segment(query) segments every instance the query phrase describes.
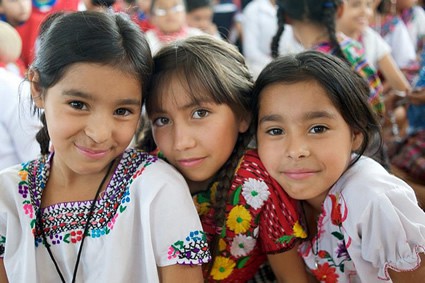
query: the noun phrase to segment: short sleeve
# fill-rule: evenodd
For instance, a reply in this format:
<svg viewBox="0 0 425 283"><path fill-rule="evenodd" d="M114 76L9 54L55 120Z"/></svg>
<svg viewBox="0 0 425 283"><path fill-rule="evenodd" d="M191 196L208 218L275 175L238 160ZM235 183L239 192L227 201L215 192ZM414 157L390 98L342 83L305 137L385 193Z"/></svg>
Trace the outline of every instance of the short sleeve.
<svg viewBox="0 0 425 283"><path fill-rule="evenodd" d="M425 214L417 204L413 191L401 186L396 186L378 197L365 208L359 222L359 230L362 240L361 249L362 257L378 269L378 277L389 279L387 269L390 268L396 270L411 270L417 268L420 262L418 252L425 252Z"/></svg>
<svg viewBox="0 0 425 283"><path fill-rule="evenodd" d="M270 196L268 200L265 204L262 212L259 226L262 249L267 253L278 253L286 251L294 247L297 238L305 238L306 234L300 224L296 207L296 201L290 198L275 180L271 179L269 186Z"/></svg>
<svg viewBox="0 0 425 283"><path fill-rule="evenodd" d="M202 229L201 223L190 194L188 186L182 176L173 168L162 160L158 160L156 166L148 167L156 172L153 174L144 174L144 177L154 175L153 179L144 180L152 186L159 186L158 190L150 205L150 217L152 241L155 255L158 266L166 266L176 264L183 264L196 265L206 263L210 260L210 253L207 244L206 236Z"/></svg>

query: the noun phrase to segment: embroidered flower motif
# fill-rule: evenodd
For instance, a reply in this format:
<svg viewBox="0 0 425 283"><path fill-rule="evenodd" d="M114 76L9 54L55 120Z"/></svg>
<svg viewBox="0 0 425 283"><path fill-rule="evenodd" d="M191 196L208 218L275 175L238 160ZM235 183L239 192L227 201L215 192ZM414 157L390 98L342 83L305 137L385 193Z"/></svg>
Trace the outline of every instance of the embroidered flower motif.
<svg viewBox="0 0 425 283"><path fill-rule="evenodd" d="M76 231L74 231L70 232L71 239L70 239L73 244L74 244L82 240L82 236L83 232L80 230Z"/></svg>
<svg viewBox="0 0 425 283"><path fill-rule="evenodd" d="M226 222L226 223L230 230L234 231L237 234L246 232L249 228L252 217L248 210L243 206L242 205L238 205L234 207L233 207L229 214L228 218Z"/></svg>
<svg viewBox="0 0 425 283"><path fill-rule="evenodd" d="M210 261L211 257L206 240L206 234L202 231L193 231L183 240L179 240L170 246L168 252L168 259L178 258L177 263L182 264L199 264L206 263Z"/></svg>
<svg viewBox="0 0 425 283"><path fill-rule="evenodd" d="M227 245L225 240L221 238L220 237L218 245L219 249L219 251L225 251L227 249Z"/></svg>
<svg viewBox="0 0 425 283"><path fill-rule="evenodd" d="M5 249L6 237L2 236L0 236L0 256L4 256L3 255L5 251Z"/></svg>
<svg viewBox="0 0 425 283"><path fill-rule="evenodd" d="M221 256L217 256L215 260L211 271L211 275L214 280L222 280L228 277L232 272L236 264L232 259L226 258Z"/></svg>
<svg viewBox="0 0 425 283"><path fill-rule="evenodd" d="M118 217L118 213L116 214L115 214L108 224L107 223L108 228L112 230L116 221L117 217Z"/></svg>
<svg viewBox="0 0 425 283"><path fill-rule="evenodd" d="M33 207L32 205L27 203L28 204L24 204L23 209L24 209L24 213L30 217L31 218L33 218Z"/></svg>
<svg viewBox="0 0 425 283"><path fill-rule="evenodd" d="M242 194L246 200L249 205L255 209L259 209L269 197L270 193L266 184L262 181L257 180L252 178L249 178L248 180L244 182L242 190Z"/></svg>
<svg viewBox="0 0 425 283"><path fill-rule="evenodd" d="M28 171L22 170L18 172L18 174L23 182L24 181L27 179L28 175Z"/></svg>
<svg viewBox="0 0 425 283"><path fill-rule="evenodd" d="M347 210L345 207L345 211L344 215L342 215L341 210L341 205L339 202L339 197L338 195L330 194L329 197L330 197L332 202L331 217L332 224L339 226L341 226L343 222L347 217Z"/></svg>
<svg viewBox="0 0 425 283"><path fill-rule="evenodd" d="M54 235L50 235L50 239L52 244L55 245L60 244L63 238L58 234Z"/></svg>
<svg viewBox="0 0 425 283"><path fill-rule="evenodd" d="M294 235L295 237L300 238L306 238L307 236L307 234L302 227L299 222L300 221L296 221L296 222L293 227Z"/></svg>
<svg viewBox="0 0 425 283"><path fill-rule="evenodd" d="M321 282L329 283L333 283L338 282L339 275L336 272L336 268L330 266L329 263L325 263L322 265L319 264L317 269L312 271L315 277Z"/></svg>
<svg viewBox="0 0 425 283"><path fill-rule="evenodd" d="M252 238L252 237L240 234L238 236L237 234L233 240L230 251L232 255L236 258L237 258L248 255L254 248L256 243L256 239Z"/></svg>

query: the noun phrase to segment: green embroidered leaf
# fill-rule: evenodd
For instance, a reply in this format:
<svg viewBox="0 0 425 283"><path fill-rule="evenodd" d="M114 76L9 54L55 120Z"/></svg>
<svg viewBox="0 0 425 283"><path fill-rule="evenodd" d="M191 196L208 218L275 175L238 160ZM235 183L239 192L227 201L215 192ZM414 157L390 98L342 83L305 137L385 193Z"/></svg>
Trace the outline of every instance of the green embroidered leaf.
<svg viewBox="0 0 425 283"><path fill-rule="evenodd" d="M285 235L276 240L276 242L283 244L281 243L287 243L295 236L291 235Z"/></svg>
<svg viewBox="0 0 425 283"><path fill-rule="evenodd" d="M63 241L69 244L70 242L69 241L70 233L67 233L63 239Z"/></svg>
<svg viewBox="0 0 425 283"><path fill-rule="evenodd" d="M36 220L34 218L30 223L30 227L33 228L34 228L36 224Z"/></svg>
<svg viewBox="0 0 425 283"><path fill-rule="evenodd" d="M239 269L243 268L248 260L249 260L250 257L246 256L248 257L244 257L238 260L236 264L236 267Z"/></svg>
<svg viewBox="0 0 425 283"><path fill-rule="evenodd" d="M30 204L30 201L29 200L25 200L24 202L23 200L23 204Z"/></svg>
<svg viewBox="0 0 425 283"><path fill-rule="evenodd" d="M340 264L339 267L340 270L343 274L344 272L344 267L345 265L344 264Z"/></svg>
<svg viewBox="0 0 425 283"><path fill-rule="evenodd" d="M232 205L237 205L239 203L241 190L242 188L242 186L239 186L235 191L233 195L233 198Z"/></svg>
<svg viewBox="0 0 425 283"><path fill-rule="evenodd" d="M206 203L210 202L210 200L209 196L207 196L203 194L201 194L201 193L197 195L198 204L199 203Z"/></svg>
<svg viewBox="0 0 425 283"><path fill-rule="evenodd" d="M334 236L339 240L343 240L344 238L343 234L342 234L339 232L335 231L335 232L330 233Z"/></svg>
<svg viewBox="0 0 425 283"><path fill-rule="evenodd" d="M122 206L121 204L120 209L121 214L123 211L125 211L126 207L127 206Z"/></svg>
<svg viewBox="0 0 425 283"><path fill-rule="evenodd" d="M258 213L255 218L254 223L257 224L259 223L261 215L262 214Z"/></svg>
<svg viewBox="0 0 425 283"><path fill-rule="evenodd" d="M223 225L222 230L220 236L221 238L225 238L226 234L226 227L227 226Z"/></svg>

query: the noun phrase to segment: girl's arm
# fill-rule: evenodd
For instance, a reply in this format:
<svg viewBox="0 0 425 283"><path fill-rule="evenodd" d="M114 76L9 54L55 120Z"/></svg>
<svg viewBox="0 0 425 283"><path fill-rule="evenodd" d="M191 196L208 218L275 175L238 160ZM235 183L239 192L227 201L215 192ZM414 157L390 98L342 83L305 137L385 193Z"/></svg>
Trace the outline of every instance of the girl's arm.
<svg viewBox="0 0 425 283"><path fill-rule="evenodd" d="M4 265L3 260L4 259L0 258L0 283L8 283L8 279L7 278L5 269Z"/></svg>
<svg viewBox="0 0 425 283"><path fill-rule="evenodd" d="M277 282L282 283L284 282L299 283L315 282L310 280L303 259L299 255L297 251L297 245L293 248L285 252L277 254L268 254L268 260L277 279Z"/></svg>
<svg viewBox="0 0 425 283"><path fill-rule="evenodd" d="M393 282L398 283L403 283L405 282L410 283L423 282L425 277L425 254L421 253L423 254L420 254L421 261L421 265L416 269L412 271L398 272L391 269L388 269L389 275Z"/></svg>
<svg viewBox="0 0 425 283"><path fill-rule="evenodd" d="M176 283L185 282L202 283L204 282L202 272L201 266L197 266L183 265L176 264L164 267L159 267L158 272L161 283ZM0 283L4 283L2 282L0 276Z"/></svg>
<svg viewBox="0 0 425 283"><path fill-rule="evenodd" d="M403 73L402 73L400 69L396 64L393 58L389 52L388 54L387 54L379 60L378 65L379 65L379 69L382 73L385 79L393 89L400 91L406 91L410 89L410 85Z"/></svg>

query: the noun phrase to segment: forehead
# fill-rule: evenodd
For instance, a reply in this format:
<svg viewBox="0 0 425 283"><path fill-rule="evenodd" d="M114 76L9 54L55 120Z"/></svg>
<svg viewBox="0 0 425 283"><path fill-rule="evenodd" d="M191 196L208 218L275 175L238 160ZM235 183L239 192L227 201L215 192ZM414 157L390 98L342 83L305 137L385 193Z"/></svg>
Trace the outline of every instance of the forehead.
<svg viewBox="0 0 425 283"><path fill-rule="evenodd" d="M157 7L172 7L179 4L184 4L183 0L154 0L154 6Z"/></svg>

